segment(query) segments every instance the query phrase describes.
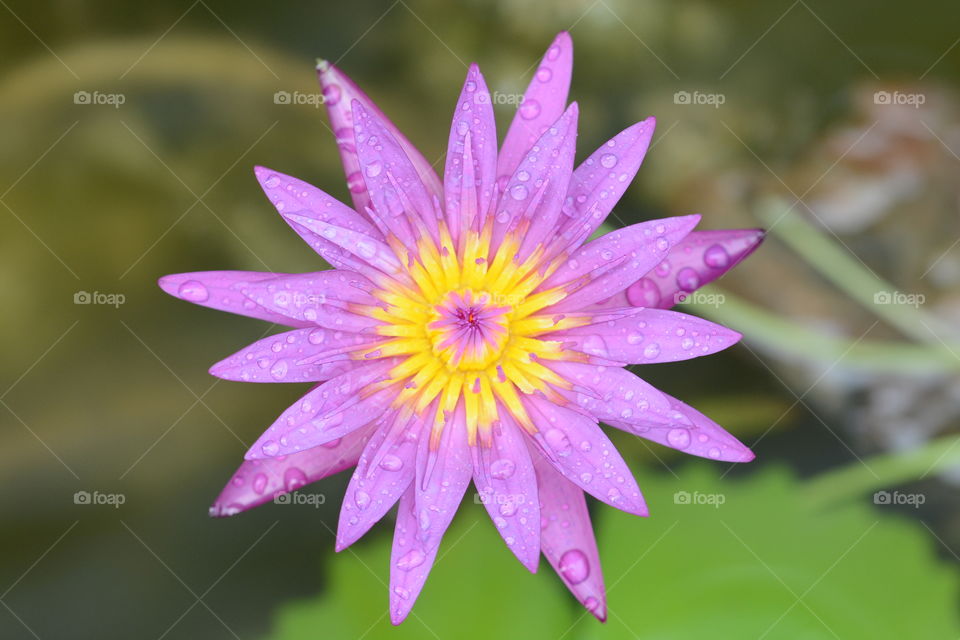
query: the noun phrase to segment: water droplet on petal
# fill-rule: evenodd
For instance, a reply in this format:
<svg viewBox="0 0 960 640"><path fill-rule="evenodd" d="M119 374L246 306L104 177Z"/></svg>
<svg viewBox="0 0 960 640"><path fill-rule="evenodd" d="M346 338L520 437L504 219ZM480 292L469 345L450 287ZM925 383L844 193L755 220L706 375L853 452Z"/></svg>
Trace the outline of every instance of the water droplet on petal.
<svg viewBox="0 0 960 640"><path fill-rule="evenodd" d="M677 286L682 290L687 292L691 292L697 289L700 285L700 278L698 273L692 267L685 267L678 272L676 279Z"/></svg>
<svg viewBox="0 0 960 640"><path fill-rule="evenodd" d="M522 184L518 184L510 189L510 194L513 199L518 201L526 199L528 195L528 191L526 187Z"/></svg>
<svg viewBox="0 0 960 640"><path fill-rule="evenodd" d="M506 479L513 475L515 469L515 465L513 461L507 458L503 458L495 461L491 464L490 473L492 477L501 480Z"/></svg>
<svg viewBox="0 0 960 640"><path fill-rule="evenodd" d="M339 85L335 84L330 84L323 89L324 104L328 106L333 106L339 103L342 95L342 91Z"/></svg>
<svg viewBox="0 0 960 640"><path fill-rule="evenodd" d="M178 289L178 296L185 300L198 303L206 301L209 297L209 292L205 285L198 281L194 280L188 280L181 284Z"/></svg>
<svg viewBox="0 0 960 640"><path fill-rule="evenodd" d="M354 495L354 501L357 507L362 510L366 509L369 505L371 501L371 498L369 494L361 490L357 490Z"/></svg>
<svg viewBox="0 0 960 640"><path fill-rule="evenodd" d="M562 576L571 584L578 584L584 581L589 576L590 570L589 562L586 555L578 549L573 549L566 552L561 556L559 564L559 569Z"/></svg>
<svg viewBox="0 0 960 640"><path fill-rule="evenodd" d="M660 302L662 297L659 287L649 278L644 277L629 287L627 291L627 295L628 301L631 305L639 307L656 307Z"/></svg>
<svg viewBox="0 0 960 640"><path fill-rule="evenodd" d="M383 469L389 471L399 471L403 466L403 460L397 456L392 454L386 454L381 460L378 466Z"/></svg>
<svg viewBox="0 0 960 640"><path fill-rule="evenodd" d="M261 448L264 455L269 457L274 456L279 452L279 444L272 440L268 440L263 444Z"/></svg>
<svg viewBox="0 0 960 640"><path fill-rule="evenodd" d="M382 169L382 165L379 161L375 160L366 165L366 175L372 178L377 176L381 173Z"/></svg>
<svg viewBox="0 0 960 640"><path fill-rule="evenodd" d="M256 493L262 495L265 491L268 479L266 475L262 473L258 473L255 477L253 483L253 488Z"/></svg>
<svg viewBox="0 0 960 640"><path fill-rule="evenodd" d="M540 114L541 108L539 103L533 99L524 99L519 108L520 115L523 119L530 120L535 118Z"/></svg>
<svg viewBox="0 0 960 640"><path fill-rule="evenodd" d="M721 269L728 266L730 257L724 247L718 244L714 244L705 251L704 256L704 262L706 266L717 269Z"/></svg>
<svg viewBox="0 0 960 640"><path fill-rule="evenodd" d="M617 165L618 160L617 156L613 154L603 154L600 159L600 164L605 168L610 169Z"/></svg>
<svg viewBox="0 0 960 640"><path fill-rule="evenodd" d="M399 558L396 563L397 567L403 570L409 570L421 565L425 559L425 555L420 549L413 549Z"/></svg>
<svg viewBox="0 0 960 640"><path fill-rule="evenodd" d="M536 73L536 78L541 82L549 82L553 76L552 72L550 68L545 66L541 66Z"/></svg>
<svg viewBox="0 0 960 640"><path fill-rule="evenodd" d="M668 444L673 447L679 449L686 449L690 444L691 440L689 431L684 428L676 428L669 431L667 435Z"/></svg>
<svg viewBox="0 0 960 640"><path fill-rule="evenodd" d="M643 352L644 357L648 359L653 359L657 357L660 353L660 348L659 344L655 343L649 343L645 348Z"/></svg>

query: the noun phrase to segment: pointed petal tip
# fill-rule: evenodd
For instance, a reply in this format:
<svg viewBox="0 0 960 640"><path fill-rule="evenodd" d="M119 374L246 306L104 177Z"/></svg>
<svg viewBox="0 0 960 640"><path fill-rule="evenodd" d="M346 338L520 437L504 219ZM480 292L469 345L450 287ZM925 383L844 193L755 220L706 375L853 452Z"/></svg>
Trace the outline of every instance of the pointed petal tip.
<svg viewBox="0 0 960 640"><path fill-rule="evenodd" d="M328 60L317 57L316 60L316 69L318 72L318 74L325 74L332 66Z"/></svg>

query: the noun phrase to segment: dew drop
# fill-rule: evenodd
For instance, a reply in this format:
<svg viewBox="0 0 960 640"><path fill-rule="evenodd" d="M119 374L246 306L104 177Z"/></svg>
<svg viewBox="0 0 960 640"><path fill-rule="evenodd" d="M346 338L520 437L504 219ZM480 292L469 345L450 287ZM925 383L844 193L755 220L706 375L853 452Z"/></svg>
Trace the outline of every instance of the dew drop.
<svg viewBox="0 0 960 640"><path fill-rule="evenodd" d="M669 431L667 435L668 444L673 447L679 449L686 449L690 444L691 440L689 431L684 428L676 428Z"/></svg>
<svg viewBox="0 0 960 640"><path fill-rule="evenodd" d="M266 475L262 473L258 473L255 477L253 483L253 488L256 493L262 495L266 488L268 479Z"/></svg>
<svg viewBox="0 0 960 640"><path fill-rule="evenodd" d="M389 471L399 471L403 466L403 460L398 456L391 454L386 454L380 461L378 466L383 469Z"/></svg>
<svg viewBox="0 0 960 640"><path fill-rule="evenodd" d="M605 168L610 169L617 165L618 160L617 156L613 154L603 154L600 159L600 164Z"/></svg>
<svg viewBox="0 0 960 640"><path fill-rule="evenodd" d="M418 549L413 549L397 559L396 566L401 569L407 571L419 566L425 561L425 554Z"/></svg>
<svg viewBox="0 0 960 640"><path fill-rule="evenodd" d="M198 281L194 280L188 280L181 284L178 289L178 296L185 300L198 303L206 301L209 297L209 292L205 285Z"/></svg>
<svg viewBox="0 0 960 640"><path fill-rule="evenodd" d="M492 462L490 469L490 473L492 477L501 480L507 479L512 476L515 470L515 463L511 460L506 458L502 458Z"/></svg>
<svg viewBox="0 0 960 640"><path fill-rule="evenodd" d="M705 251L703 260L706 266L717 269L721 269L728 266L730 257L724 247L718 244L714 244Z"/></svg>
<svg viewBox="0 0 960 640"><path fill-rule="evenodd" d="M366 175L372 178L377 177L381 173L382 169L382 165L379 161L375 160L366 165Z"/></svg>
<svg viewBox="0 0 960 640"><path fill-rule="evenodd" d="M359 490L354 493L354 501L356 505L359 509L364 510L368 507L371 501L370 495L364 491Z"/></svg>
<svg viewBox="0 0 960 640"><path fill-rule="evenodd" d="M540 104L535 99L524 99L519 108L519 111L522 118L526 120L531 120L535 118L540 114L541 110Z"/></svg>
<svg viewBox="0 0 960 640"><path fill-rule="evenodd" d="M584 581L589 576L590 570L589 562L585 554L580 549L571 549L563 554L560 559L559 566L561 575L571 584L578 584Z"/></svg>
<svg viewBox="0 0 960 640"><path fill-rule="evenodd" d="M692 267L685 267L679 271L676 277L676 285L683 291L690 292L696 290L700 285L700 278L698 273Z"/></svg>
<svg viewBox="0 0 960 640"><path fill-rule="evenodd" d="M528 195L528 191L526 187L521 184L513 186L510 190L510 194L513 199L519 201L526 199Z"/></svg>

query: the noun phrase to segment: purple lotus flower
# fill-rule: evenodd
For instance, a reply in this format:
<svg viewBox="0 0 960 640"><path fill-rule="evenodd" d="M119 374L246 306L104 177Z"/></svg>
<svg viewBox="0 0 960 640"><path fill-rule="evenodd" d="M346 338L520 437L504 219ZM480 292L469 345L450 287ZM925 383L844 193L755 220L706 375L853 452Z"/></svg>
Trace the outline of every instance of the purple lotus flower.
<svg viewBox="0 0 960 640"><path fill-rule="evenodd" d="M699 215L637 223L588 242L636 174L655 128L652 117L625 129L574 169L578 106L566 104L572 66L572 44L562 32L546 52L499 151L490 95L478 67L471 66L455 109L442 183L431 166L355 84L329 63L317 68L354 202L352 209L306 183L262 167L255 172L267 196L290 226L335 269L298 275L228 271L187 273L161 278L160 287L183 300L295 328L254 343L210 369L219 378L251 382L318 382L262 435L212 507L213 516L232 515L350 467L356 467L343 500L336 545L340 551L358 539L399 502L391 565L390 612L394 624L404 620L423 586L443 536L471 480L508 548L533 572L542 552L578 600L601 621L606 614L603 580L584 493L626 512L647 516L647 507L626 464L598 425L598 421L680 451L717 460L744 462L754 458L748 449L706 416L643 381L622 366L677 361L714 353L736 343L740 334L704 320L666 309L685 294L721 275L755 248L763 235L756 230L694 232Z"/></svg>

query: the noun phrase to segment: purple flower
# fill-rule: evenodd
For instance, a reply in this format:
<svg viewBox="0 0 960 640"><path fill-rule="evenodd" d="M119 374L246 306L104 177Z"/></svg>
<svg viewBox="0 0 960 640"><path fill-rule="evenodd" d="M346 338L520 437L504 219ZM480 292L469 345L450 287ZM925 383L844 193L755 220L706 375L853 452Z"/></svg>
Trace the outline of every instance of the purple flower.
<svg viewBox="0 0 960 640"><path fill-rule="evenodd" d="M409 613L434 561L442 537L471 481L509 549L533 572L542 552L578 600L601 621L606 615L603 579L584 493L632 514L647 516L647 507L630 471L597 422L691 454L724 461L749 462L754 454L710 419L624 369L624 365L670 362L711 354L737 342L739 334L705 320L665 309L688 293L723 274L757 246L763 234L756 230L694 232L699 215L637 223L588 242L636 174L655 128L652 117L625 129L574 169L578 108L566 102L572 67L572 43L562 32L544 55L499 151L490 96L478 67L471 66L455 109L442 183L431 166L361 90L335 67L322 62L318 70L354 204L352 209L306 183L262 167L255 172L267 196L290 226L335 269L298 275L231 271L187 273L161 278L160 287L183 300L295 328L254 343L210 369L219 378L252 382L312 382L317 384L267 428L210 510L214 516L233 515L349 467L356 467L342 503L336 549L350 546L399 501L390 578L390 618L397 624Z"/></svg>

